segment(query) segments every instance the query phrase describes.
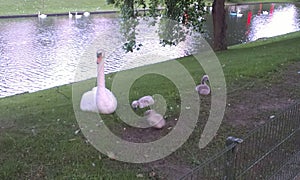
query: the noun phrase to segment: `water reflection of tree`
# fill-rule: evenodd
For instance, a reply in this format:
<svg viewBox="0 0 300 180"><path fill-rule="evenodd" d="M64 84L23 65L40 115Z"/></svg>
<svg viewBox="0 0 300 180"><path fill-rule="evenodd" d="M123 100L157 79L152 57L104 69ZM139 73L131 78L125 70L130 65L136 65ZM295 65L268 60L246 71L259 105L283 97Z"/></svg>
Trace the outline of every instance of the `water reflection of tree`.
<svg viewBox="0 0 300 180"><path fill-rule="evenodd" d="M124 43L123 47L126 51L127 52L131 51L131 52L135 49L139 50L141 43L137 44L136 39L137 31L136 33L136 28L139 23L137 16L138 15L136 11L135 13L135 10L133 2L125 0L121 8L121 24L120 22L121 28L121 32L123 35L125 39L125 43Z"/></svg>
<svg viewBox="0 0 300 180"><path fill-rule="evenodd" d="M125 42L123 46L126 52L131 52L135 50L139 50L141 48L142 44L136 41L136 36L138 33L136 28L139 23L139 19L143 16L151 17L153 21L149 21L149 25L154 25L158 23L159 27L157 32L159 36L161 46L171 45L169 46L176 45L185 40L187 35L191 35L192 32L202 32L202 27L205 20L204 16L206 12L204 8L204 2L201 0L194 1L186 0L185 1L179 0L168 0L164 1L164 9L159 9L160 4L160 0L150 0L147 6L145 0L117 0L113 2L120 8L121 12L121 32L125 38ZM146 6L148 8L146 12L145 10Z"/></svg>

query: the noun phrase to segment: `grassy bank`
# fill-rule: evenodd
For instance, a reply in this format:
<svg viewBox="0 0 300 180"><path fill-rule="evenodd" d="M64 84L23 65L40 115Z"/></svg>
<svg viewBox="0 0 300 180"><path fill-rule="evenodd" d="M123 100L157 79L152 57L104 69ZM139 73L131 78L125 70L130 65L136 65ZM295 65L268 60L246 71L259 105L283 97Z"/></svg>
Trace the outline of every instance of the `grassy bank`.
<svg viewBox="0 0 300 180"><path fill-rule="evenodd" d="M110 10L114 9L112 5L107 5L106 0L86 0L88 1L80 0L29 0L31 1L25 0L9 0L11 1L0 0L0 15L5 15L28 14L37 14L38 11L41 11L43 13L63 13L71 11L72 12L93 11L106 10Z"/></svg>
<svg viewBox="0 0 300 180"><path fill-rule="evenodd" d="M145 179L149 177L149 173L154 167L153 163L138 165L124 163L113 160L94 149L80 132L75 134L79 128L74 113L72 103L72 84L30 94L26 94L0 99L0 179L41 179L45 178L52 179L100 179L134 179L141 176ZM248 86L250 82L261 84L277 82L276 78L269 78L275 76L292 62L300 61L300 32L290 34L250 43L231 47L226 51L218 52L217 56L222 64L227 83L229 95L235 90L235 98L240 98L235 89ZM209 99L204 99L204 109L200 113L201 121L188 141L176 152L162 161L172 164L184 164L188 166L197 164L223 146L225 137L234 134L243 135L247 130L243 128L235 128L224 122L218 132L218 136L214 140L207 148L201 151L198 148L198 139L204 124L203 119L207 119ZM179 112L169 107L175 107L180 99L167 79L153 75L142 77L135 82L132 88L131 99L135 99L143 94L154 93L158 90L168 100L167 121L173 121ZM197 83L199 78L204 72L199 71L199 63L191 56L178 59L189 71ZM130 128L122 123L115 113L106 117L110 127L116 133L122 136L123 128ZM107 78L107 86L111 86L114 74L110 74ZM143 131L141 136L144 136L148 131ZM163 177L162 173L155 176ZM95 83L94 78L89 83ZM150 66L160 66L156 64ZM162 133L167 133L165 129Z"/></svg>
<svg viewBox="0 0 300 180"><path fill-rule="evenodd" d="M105 0L67 0L8 0L10 1L4 0L0 0L0 16L9 15L35 14L36 14L40 11L47 14L50 13L66 13L70 11L73 12L93 11L110 10L114 9L113 5L108 5ZM299 2L299 0L243 0L231 0L227 3L241 3L262 2ZM211 5L213 1L209 0L205 2L209 5Z"/></svg>

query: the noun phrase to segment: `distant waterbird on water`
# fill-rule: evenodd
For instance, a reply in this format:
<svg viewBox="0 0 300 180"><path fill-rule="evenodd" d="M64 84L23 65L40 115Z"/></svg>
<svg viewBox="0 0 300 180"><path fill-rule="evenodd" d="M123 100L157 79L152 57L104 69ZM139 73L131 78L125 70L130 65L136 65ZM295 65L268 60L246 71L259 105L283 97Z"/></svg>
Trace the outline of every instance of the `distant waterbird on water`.
<svg viewBox="0 0 300 180"><path fill-rule="evenodd" d="M38 18L39 18L43 19L47 17L47 15L45 14L41 14L40 10L39 12L38 10Z"/></svg>

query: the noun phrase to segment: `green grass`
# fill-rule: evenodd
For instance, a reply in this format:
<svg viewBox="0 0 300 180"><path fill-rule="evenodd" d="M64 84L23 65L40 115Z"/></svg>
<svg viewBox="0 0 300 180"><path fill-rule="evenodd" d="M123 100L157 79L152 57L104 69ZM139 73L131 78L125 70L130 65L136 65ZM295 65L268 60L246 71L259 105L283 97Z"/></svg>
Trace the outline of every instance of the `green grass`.
<svg viewBox="0 0 300 180"><path fill-rule="evenodd" d="M81 179L97 179L104 174L107 179L131 179L135 177L135 173L122 165L118 165L118 169L114 169L113 164L107 157L102 155L89 145L81 135L75 135L74 132L78 129L70 99L62 94L71 97L71 90L70 86L64 86L57 89L53 89L32 94L26 94L9 98L1 99L1 109L0 122L1 126L0 133L1 154L0 159L1 164L0 169L0 179L20 179L39 178L60 179L70 178Z"/></svg>
<svg viewBox="0 0 300 180"><path fill-rule="evenodd" d="M3 0L0 0L0 15L4 15L27 14L37 14L38 11L40 11L47 14L50 13L65 13L70 11L72 12L79 11L77 12L84 11L91 11L110 10L114 9L112 5L107 5L106 0L11 0L7 1Z"/></svg>
<svg viewBox="0 0 300 180"><path fill-rule="evenodd" d="M72 12L79 11L77 12L86 11L93 11L110 10L115 9L112 5L108 5L105 0L0 0L0 16L7 15L13 15L32 14L36 14L40 11L45 14L52 13L66 13L70 11ZM230 2L234 3L261 2L299 2L299 0L243 0L231 0ZM208 5L212 5L213 0L208 0L204 2Z"/></svg>
<svg viewBox="0 0 300 180"><path fill-rule="evenodd" d="M0 99L0 179L29 179L38 178L61 179L100 179L135 179L137 174L143 174L144 178L148 178L148 170L147 165L137 165L119 162L110 159L96 150L86 142L84 137L80 132L77 136L74 132L79 128L76 121L72 105L72 84L29 94L24 94ZM217 56L222 64L230 94L235 88L247 85L249 81L270 81L269 76L274 75L289 64L296 61L300 61L300 32L297 32L268 39L231 47L227 51L218 52ZM166 160L174 158L188 164L198 164L211 155L224 145L224 139L228 136L234 134L244 134L246 129L236 129L223 122L214 141L205 149L201 151L197 147L200 134L208 114L205 108L200 113L201 121L187 142ZM147 75L138 79L131 88L130 95L131 100L146 94L161 93L168 102L168 120L178 116L179 110L174 108L180 101L176 89L168 79L158 75ZM196 83L203 73L193 56L178 59L189 71ZM125 126L116 114L106 116L109 125L117 134ZM107 81L107 87L111 86L114 74L109 74ZM155 64L143 68L158 67L162 64ZM85 81L94 84L95 80Z"/></svg>
<svg viewBox="0 0 300 180"><path fill-rule="evenodd" d="M295 61L299 60L300 52L296 49L300 47L297 44L299 37L296 37L298 33L292 33L288 35L284 35L268 39L269 40L253 42L255 43L244 44L240 46L234 46L227 51L217 54L223 64L225 73L226 74L231 74L226 77L230 84L231 79L254 78L262 78L266 76L266 73L272 73L278 71L278 69L291 61Z"/></svg>

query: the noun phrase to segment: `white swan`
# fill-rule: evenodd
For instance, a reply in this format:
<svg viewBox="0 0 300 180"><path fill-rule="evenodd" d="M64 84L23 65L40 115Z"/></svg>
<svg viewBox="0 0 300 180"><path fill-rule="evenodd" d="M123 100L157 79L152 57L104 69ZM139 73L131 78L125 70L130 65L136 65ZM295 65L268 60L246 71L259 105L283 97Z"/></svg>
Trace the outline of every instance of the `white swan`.
<svg viewBox="0 0 300 180"><path fill-rule="evenodd" d="M86 17L90 16L90 12L85 12L82 14Z"/></svg>
<svg viewBox="0 0 300 180"><path fill-rule="evenodd" d="M79 15L76 11L75 14L75 18L78 19L82 17L82 15Z"/></svg>
<svg viewBox="0 0 300 180"><path fill-rule="evenodd" d="M237 13L236 17L237 16L238 17L242 17L244 15L241 13Z"/></svg>
<svg viewBox="0 0 300 180"><path fill-rule="evenodd" d="M144 114L146 118L146 119L149 124L150 125L155 128L160 129L164 127L166 122L165 121L165 120L162 115L158 113L154 110L147 110Z"/></svg>
<svg viewBox="0 0 300 180"><path fill-rule="evenodd" d="M197 86L196 86L195 90L201 95L206 95L210 94L210 88L206 83L206 81L209 81L209 79L208 75L204 75L201 80L201 84Z"/></svg>
<svg viewBox="0 0 300 180"><path fill-rule="evenodd" d="M264 15L268 15L270 13L267 11L262 11L263 16Z"/></svg>
<svg viewBox="0 0 300 180"><path fill-rule="evenodd" d="M239 11L241 10L238 10L236 16L238 17L242 17L244 15Z"/></svg>
<svg viewBox="0 0 300 180"><path fill-rule="evenodd" d="M38 18L42 18L43 19L47 17L47 15L45 14L41 14L39 10L38 13Z"/></svg>
<svg viewBox="0 0 300 180"><path fill-rule="evenodd" d="M69 18L73 18L71 17L73 16L71 12L69 10Z"/></svg>
<svg viewBox="0 0 300 180"><path fill-rule="evenodd" d="M144 108L154 104L154 98L153 100L152 96L145 96L141 98L132 102L131 106L133 107L131 108L137 109L138 107L140 108Z"/></svg>
<svg viewBox="0 0 300 180"><path fill-rule="evenodd" d="M98 112L104 114L110 114L114 112L116 110L117 106L117 102L116 98L112 92L105 87L104 63L103 54L103 53L99 51L97 53L97 65L98 63L97 70L98 74L97 75L97 87L95 87L90 91L84 93L81 99L80 105L80 109L84 111Z"/></svg>

